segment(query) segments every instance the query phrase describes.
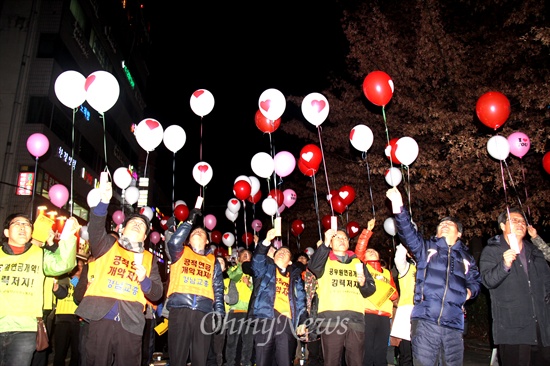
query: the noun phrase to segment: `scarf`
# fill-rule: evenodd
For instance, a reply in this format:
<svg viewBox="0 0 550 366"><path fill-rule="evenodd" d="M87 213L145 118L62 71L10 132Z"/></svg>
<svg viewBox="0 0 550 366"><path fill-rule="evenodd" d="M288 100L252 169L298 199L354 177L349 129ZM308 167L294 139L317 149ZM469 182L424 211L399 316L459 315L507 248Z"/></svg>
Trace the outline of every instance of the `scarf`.
<svg viewBox="0 0 550 366"><path fill-rule="evenodd" d="M142 242L133 242L128 239L129 238L122 236L118 241L120 246L121 246L127 250L137 253L143 253L144 251L144 243Z"/></svg>

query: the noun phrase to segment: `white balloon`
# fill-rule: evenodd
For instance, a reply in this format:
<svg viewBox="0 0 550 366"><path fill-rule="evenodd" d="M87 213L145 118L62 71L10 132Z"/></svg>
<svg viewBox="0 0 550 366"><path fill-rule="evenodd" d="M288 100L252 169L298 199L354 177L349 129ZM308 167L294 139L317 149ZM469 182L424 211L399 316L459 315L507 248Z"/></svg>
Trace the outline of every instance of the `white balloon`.
<svg viewBox="0 0 550 366"><path fill-rule="evenodd" d="M163 140L164 135L164 131L162 126L158 120L150 118L147 118L138 123L139 124L135 127L134 134L138 143L144 150L149 152L154 150Z"/></svg>
<svg viewBox="0 0 550 366"><path fill-rule="evenodd" d="M174 209L181 204L185 205L187 206L185 201L181 200L176 200L178 201L175 201L173 208Z"/></svg>
<svg viewBox="0 0 550 366"><path fill-rule="evenodd" d="M248 179L249 177L251 188L251 196L254 196L260 189L260 182L256 176L249 176Z"/></svg>
<svg viewBox="0 0 550 366"><path fill-rule="evenodd" d="M360 151L365 152L369 150L373 143L373 133L371 129L367 126L363 124L359 124L354 127L350 132L349 138L351 143L354 148Z"/></svg>
<svg viewBox="0 0 550 366"><path fill-rule="evenodd" d="M313 255L315 251L313 248L309 247L308 246L305 250L305 252L311 259L312 254Z"/></svg>
<svg viewBox="0 0 550 366"><path fill-rule="evenodd" d="M211 92L205 89L198 89L191 95L190 102L190 106L194 113L201 117L203 117L208 114L212 111L215 103L214 98Z"/></svg>
<svg viewBox="0 0 550 366"><path fill-rule="evenodd" d="M273 159L274 163L274 170L279 177L285 177L292 173L295 168L296 164L296 160L294 156L290 152L286 151L279 151Z"/></svg>
<svg viewBox="0 0 550 366"><path fill-rule="evenodd" d="M385 179L386 181L389 185L394 187L400 184L402 180L402 174L399 168L394 167L390 167L386 172L385 175Z"/></svg>
<svg viewBox="0 0 550 366"><path fill-rule="evenodd" d="M70 71L66 71L59 75L56 80L54 86L55 93L60 102L66 106L73 109L78 107L86 100L86 89L85 91L86 78L81 73L71 70Z"/></svg>
<svg viewBox="0 0 550 366"><path fill-rule="evenodd" d="M132 181L132 177L130 172L129 172L128 168L124 167L120 167L115 170L115 171L113 175L113 180L117 186L118 187L123 190L124 190L129 187Z"/></svg>
<svg viewBox="0 0 550 366"><path fill-rule="evenodd" d="M251 161L251 167L255 174L260 177L265 178L269 178L274 171L274 161L272 157L267 153L263 152L259 152L254 155Z"/></svg>
<svg viewBox="0 0 550 366"><path fill-rule="evenodd" d="M302 113L306 120L315 126L318 126L322 124L328 116L329 112L329 105L328 101L322 94L318 93L309 93L303 100L301 106Z"/></svg>
<svg viewBox="0 0 550 366"><path fill-rule="evenodd" d="M141 208L140 207L139 213L147 217L149 220L150 222L153 218L154 213L152 209L153 208L147 207L149 206L145 206Z"/></svg>
<svg viewBox="0 0 550 366"><path fill-rule="evenodd" d="M103 113L112 108L118 99L120 92L120 87L116 78L110 73L106 71L95 71L87 77L85 82L86 98L89 105L97 111Z"/></svg>
<svg viewBox="0 0 550 366"><path fill-rule="evenodd" d="M277 201L273 198L272 197L268 197L263 200L262 205L263 212L270 216L273 216L276 212L277 214L278 206Z"/></svg>
<svg viewBox="0 0 550 366"><path fill-rule="evenodd" d="M193 177L197 183L203 186L207 185L209 183L213 176L213 172L212 168L209 163L203 162L199 162L194 166L193 171Z"/></svg>
<svg viewBox="0 0 550 366"><path fill-rule="evenodd" d="M244 175L242 175L238 176L235 180L234 183L238 183L236 182L243 180L249 184L251 187L251 182L248 176Z"/></svg>
<svg viewBox="0 0 550 366"><path fill-rule="evenodd" d="M393 217L388 217L384 222L384 229L386 232L387 233L392 236L395 236L397 232L395 220Z"/></svg>
<svg viewBox="0 0 550 366"><path fill-rule="evenodd" d="M131 205L135 204L139 199L140 194L138 188L134 186L130 186L125 190L124 195L126 202Z"/></svg>
<svg viewBox="0 0 550 366"><path fill-rule="evenodd" d="M88 226L84 225L86 226L81 226L79 233L81 239L86 240L86 241L89 240Z"/></svg>
<svg viewBox="0 0 550 366"><path fill-rule="evenodd" d="M167 149L175 153L181 149L185 145L186 139L186 134L184 130L181 126L177 125L171 125L165 129L163 136L163 141Z"/></svg>
<svg viewBox="0 0 550 366"><path fill-rule="evenodd" d="M227 205L227 209L233 213L238 213L241 207L241 205L240 201L236 198L233 198L229 200Z"/></svg>
<svg viewBox="0 0 550 366"><path fill-rule="evenodd" d="M494 158L498 160L505 160L509 156L510 150L510 146L508 141L506 137L499 135L497 135L490 138L487 143L487 149L490 155Z"/></svg>
<svg viewBox="0 0 550 366"><path fill-rule="evenodd" d="M408 166L415 161L417 157L419 152L419 148L417 142L413 138L409 137L402 137L397 140L396 144L396 148L395 155L398 161L402 164Z"/></svg>
<svg viewBox="0 0 550 366"><path fill-rule="evenodd" d="M279 90L271 88L264 91L261 95L258 103L260 112L268 119L274 121L281 117L284 112L286 108L286 100L283 94Z"/></svg>
<svg viewBox="0 0 550 366"><path fill-rule="evenodd" d="M100 201L101 197L101 194L99 190L100 189L94 188L90 190L87 196L87 202L89 207L92 208L96 206L97 206Z"/></svg>
<svg viewBox="0 0 550 366"><path fill-rule="evenodd" d="M238 215L238 212L232 212L228 207L225 212L225 214L226 218L233 222L237 219Z"/></svg>
<svg viewBox="0 0 550 366"><path fill-rule="evenodd" d="M232 233L228 232L227 232L222 235L222 241L227 247L231 247L234 243L235 241L235 237Z"/></svg>

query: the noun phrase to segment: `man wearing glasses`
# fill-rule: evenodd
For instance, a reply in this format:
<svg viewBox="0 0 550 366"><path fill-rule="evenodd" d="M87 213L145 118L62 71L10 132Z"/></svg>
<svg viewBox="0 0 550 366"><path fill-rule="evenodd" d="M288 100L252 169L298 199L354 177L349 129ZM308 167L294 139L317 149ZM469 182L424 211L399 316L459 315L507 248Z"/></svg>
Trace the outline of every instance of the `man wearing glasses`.
<svg viewBox="0 0 550 366"><path fill-rule="evenodd" d="M480 263L482 282L489 290L490 294L493 323L492 328L494 342L498 347L500 366L550 365L550 269L542 252L526 239L527 224L521 208L510 208L499 215L498 224L503 233L489 239L481 254Z"/></svg>

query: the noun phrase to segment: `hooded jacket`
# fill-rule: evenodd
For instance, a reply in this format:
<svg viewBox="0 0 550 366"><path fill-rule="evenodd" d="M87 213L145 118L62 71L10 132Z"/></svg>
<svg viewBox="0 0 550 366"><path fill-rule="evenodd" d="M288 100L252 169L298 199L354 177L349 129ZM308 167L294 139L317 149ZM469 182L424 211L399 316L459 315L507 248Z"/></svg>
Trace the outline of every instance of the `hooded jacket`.
<svg viewBox="0 0 550 366"><path fill-rule="evenodd" d="M504 266L503 253L510 248L503 235L498 235L489 239L481 254L480 265L483 285L489 289L493 322L492 329L495 344L537 344L536 329L536 319L540 325L542 346L546 347L550 346L550 314L550 269L542 253L529 241L523 239L523 250L527 259L528 275L524 269L523 265L518 255L508 272Z"/></svg>

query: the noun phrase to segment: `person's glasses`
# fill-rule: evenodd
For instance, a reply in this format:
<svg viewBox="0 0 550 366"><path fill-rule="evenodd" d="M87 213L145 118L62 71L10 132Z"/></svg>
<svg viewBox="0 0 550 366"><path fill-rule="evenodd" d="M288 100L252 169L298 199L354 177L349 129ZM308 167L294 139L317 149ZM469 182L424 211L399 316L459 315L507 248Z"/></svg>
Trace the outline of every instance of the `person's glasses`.
<svg viewBox="0 0 550 366"><path fill-rule="evenodd" d="M30 228L32 228L32 224L30 222L26 221L14 221L16 222L11 222L9 226L15 225L19 227Z"/></svg>
<svg viewBox="0 0 550 366"><path fill-rule="evenodd" d="M346 240L347 242L348 238L345 236L341 235L336 235L332 238L336 238L342 240Z"/></svg>
<svg viewBox="0 0 550 366"><path fill-rule="evenodd" d="M514 225L519 225L526 226L526 221L522 219L514 218L512 218L508 220Z"/></svg>

